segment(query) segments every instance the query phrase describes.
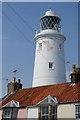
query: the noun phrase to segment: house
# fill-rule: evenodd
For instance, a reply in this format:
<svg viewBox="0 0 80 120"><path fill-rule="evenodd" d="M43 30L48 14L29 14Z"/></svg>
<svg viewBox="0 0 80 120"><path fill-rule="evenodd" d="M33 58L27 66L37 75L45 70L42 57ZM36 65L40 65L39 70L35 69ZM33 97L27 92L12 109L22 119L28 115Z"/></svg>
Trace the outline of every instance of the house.
<svg viewBox="0 0 80 120"><path fill-rule="evenodd" d="M15 92L10 93L2 100L0 104L2 103L1 109L0 112L0 116L2 113L3 118L25 118L23 119L30 118L47 119L47 118L51 119L52 117L53 119L60 118L71 118L80 119L80 80L80 69L78 68L76 68L76 70L74 69L73 72L71 75L71 82L67 83L58 84L43 86L38 87L28 88L19 89L18 91L13 91ZM73 66L75 68L74 66L76 65L73 65Z"/></svg>

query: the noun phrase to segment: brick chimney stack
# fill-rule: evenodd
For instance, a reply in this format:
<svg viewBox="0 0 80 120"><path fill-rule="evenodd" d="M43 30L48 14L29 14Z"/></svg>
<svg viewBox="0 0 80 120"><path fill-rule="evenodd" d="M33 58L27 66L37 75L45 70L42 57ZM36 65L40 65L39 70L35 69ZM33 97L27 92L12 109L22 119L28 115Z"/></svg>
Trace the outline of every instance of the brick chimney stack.
<svg viewBox="0 0 80 120"><path fill-rule="evenodd" d="M77 65L73 64L72 67L71 79L71 83L75 83L80 82L80 68L76 68L76 66Z"/></svg>
<svg viewBox="0 0 80 120"><path fill-rule="evenodd" d="M12 92L18 91L19 89L23 89L22 88L21 80L19 78L17 83L16 78L17 77L13 77L13 78L12 82L8 83L8 87L7 85L8 89L8 94Z"/></svg>

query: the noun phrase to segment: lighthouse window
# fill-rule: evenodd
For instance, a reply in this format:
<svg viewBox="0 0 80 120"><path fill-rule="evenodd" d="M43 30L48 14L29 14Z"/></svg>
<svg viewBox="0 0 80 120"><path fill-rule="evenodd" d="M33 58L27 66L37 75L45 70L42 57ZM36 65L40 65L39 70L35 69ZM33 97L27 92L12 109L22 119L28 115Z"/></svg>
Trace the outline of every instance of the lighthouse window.
<svg viewBox="0 0 80 120"><path fill-rule="evenodd" d="M49 69L54 69L54 63L53 62L49 62Z"/></svg>
<svg viewBox="0 0 80 120"><path fill-rule="evenodd" d="M61 50L62 46L62 44L59 44L59 50Z"/></svg>
<svg viewBox="0 0 80 120"><path fill-rule="evenodd" d="M42 43L39 43L39 50L42 50Z"/></svg>

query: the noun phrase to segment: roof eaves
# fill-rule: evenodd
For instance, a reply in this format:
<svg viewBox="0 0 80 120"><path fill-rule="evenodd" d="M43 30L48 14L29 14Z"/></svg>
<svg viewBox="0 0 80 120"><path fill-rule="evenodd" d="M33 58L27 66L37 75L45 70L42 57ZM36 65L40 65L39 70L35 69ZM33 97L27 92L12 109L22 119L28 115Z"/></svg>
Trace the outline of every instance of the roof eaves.
<svg viewBox="0 0 80 120"><path fill-rule="evenodd" d="M14 94L15 94L15 92L11 92L11 93L3 97L3 98L0 102L2 102L8 98L10 96Z"/></svg>
<svg viewBox="0 0 80 120"><path fill-rule="evenodd" d="M73 103L80 102L80 100L77 100L73 101L67 101L59 102L59 104L64 104Z"/></svg>

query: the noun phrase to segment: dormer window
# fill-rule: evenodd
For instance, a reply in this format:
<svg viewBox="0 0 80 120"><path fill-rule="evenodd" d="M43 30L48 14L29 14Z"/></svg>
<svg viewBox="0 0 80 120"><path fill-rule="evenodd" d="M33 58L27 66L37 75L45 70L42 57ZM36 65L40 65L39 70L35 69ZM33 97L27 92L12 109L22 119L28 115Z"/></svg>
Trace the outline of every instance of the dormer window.
<svg viewBox="0 0 80 120"><path fill-rule="evenodd" d="M50 120L56 120L57 118L57 99L54 98L56 97L51 97L50 95L48 96L43 100L39 102L41 103L38 103L39 107L39 111L38 109L39 115L38 113L39 117L38 115L39 119L40 120L49 120L50 117Z"/></svg>
<svg viewBox="0 0 80 120"><path fill-rule="evenodd" d="M52 120L56 120L57 118L57 106L47 105L49 106L41 106L40 113L40 120L48 120L50 118Z"/></svg>
<svg viewBox="0 0 80 120"><path fill-rule="evenodd" d="M48 106L45 106L41 107L41 118L40 116L41 120L48 120L49 113L48 110Z"/></svg>

